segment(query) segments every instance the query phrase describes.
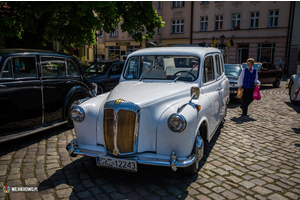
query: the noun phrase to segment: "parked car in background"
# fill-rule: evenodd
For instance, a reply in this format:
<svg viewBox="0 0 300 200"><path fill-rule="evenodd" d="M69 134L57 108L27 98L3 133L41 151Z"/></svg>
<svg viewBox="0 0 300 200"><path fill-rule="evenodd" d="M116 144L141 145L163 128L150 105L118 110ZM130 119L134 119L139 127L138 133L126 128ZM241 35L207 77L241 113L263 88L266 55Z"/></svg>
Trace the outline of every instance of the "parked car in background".
<svg viewBox="0 0 300 200"><path fill-rule="evenodd" d="M59 125L66 123L70 126L73 126L73 122L70 118L69 109L81 99L94 96L91 86L87 79L83 76L80 64L73 56L52 51L48 51L24 49L0 49L0 143L9 140L31 134Z"/></svg>
<svg viewBox="0 0 300 200"><path fill-rule="evenodd" d="M237 96L238 87L237 86L237 81L243 69L243 66L240 64L224 64L225 70L225 74L227 77L229 81L230 93L230 97L232 98L236 98Z"/></svg>
<svg viewBox="0 0 300 200"><path fill-rule="evenodd" d="M110 92L99 95L76 106L71 111L74 123L76 138L67 146L70 156L83 155L95 158L98 166L131 171L136 172L139 164L152 165L169 167L175 171L179 168L183 168L186 173L193 174L199 170L199 161L203 158L204 140L210 141L227 114L227 106L229 99L229 83L224 71L223 57L221 51L215 48L199 47L156 47L139 50L132 53L128 56L119 84Z"/></svg>
<svg viewBox="0 0 300 200"><path fill-rule="evenodd" d="M101 62L98 62L94 63L88 67L84 70L84 74L88 79L90 83L94 83L97 84L97 89L95 90L97 94L98 95L111 90L119 83L120 76L122 72L124 65L124 61L119 62L117 61L105 61Z"/></svg>
<svg viewBox="0 0 300 200"><path fill-rule="evenodd" d="M280 87L281 79L282 81L283 72L275 67L275 65L271 63L265 62L255 62L253 66L258 72L258 78L262 85L263 84L273 84L273 87L277 88ZM244 68L247 67L247 63L244 63L242 64Z"/></svg>

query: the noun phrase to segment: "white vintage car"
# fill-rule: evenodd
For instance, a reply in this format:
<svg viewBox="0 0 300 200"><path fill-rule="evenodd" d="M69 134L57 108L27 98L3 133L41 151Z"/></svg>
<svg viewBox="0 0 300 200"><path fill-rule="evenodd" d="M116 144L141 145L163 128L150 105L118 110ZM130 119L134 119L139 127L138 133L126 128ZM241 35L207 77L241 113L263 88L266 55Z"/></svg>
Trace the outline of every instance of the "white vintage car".
<svg viewBox="0 0 300 200"><path fill-rule="evenodd" d="M66 147L71 156L81 155L95 157L97 166L133 171L137 171L139 164L162 166L170 167L174 171L182 167L186 173L193 174L199 170L199 162L203 156L204 140L210 141L219 126L223 121L227 111L227 104L229 100L229 82L225 75L222 55L219 49L207 47L190 47L159 47L142 49L130 54L127 59L119 83L112 91L87 100L84 100L70 111L74 124L76 138Z"/></svg>

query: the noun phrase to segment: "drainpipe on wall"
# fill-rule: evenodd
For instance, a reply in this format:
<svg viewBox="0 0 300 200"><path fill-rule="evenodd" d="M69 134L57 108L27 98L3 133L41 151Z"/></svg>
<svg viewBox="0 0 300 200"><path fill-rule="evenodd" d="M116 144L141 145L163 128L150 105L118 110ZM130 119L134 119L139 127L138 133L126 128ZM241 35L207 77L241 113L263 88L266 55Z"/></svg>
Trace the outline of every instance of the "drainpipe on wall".
<svg viewBox="0 0 300 200"><path fill-rule="evenodd" d="M287 70L286 72L288 75L289 71L289 66L290 60L289 62L291 47L291 39L292 39L291 37L293 29L294 14L295 10L295 2L293 1L291 1L290 6L290 10L291 10L289 18L288 28L286 44L285 59L287 61L286 64L286 70Z"/></svg>
<svg viewBox="0 0 300 200"><path fill-rule="evenodd" d="M191 1L191 17L190 32L190 44L192 44L192 43L193 37L192 39L193 35L193 3L195 2Z"/></svg>

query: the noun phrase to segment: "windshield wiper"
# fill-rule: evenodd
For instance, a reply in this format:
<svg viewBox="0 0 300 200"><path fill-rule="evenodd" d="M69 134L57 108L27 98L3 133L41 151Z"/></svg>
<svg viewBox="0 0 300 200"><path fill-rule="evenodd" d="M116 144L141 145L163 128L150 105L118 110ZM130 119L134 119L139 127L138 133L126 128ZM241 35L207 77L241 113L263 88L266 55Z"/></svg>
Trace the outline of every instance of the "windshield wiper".
<svg viewBox="0 0 300 200"><path fill-rule="evenodd" d="M151 66L150 70L149 68L148 71L144 74L143 74L139 80L140 82L146 74L147 74L156 66L161 62L164 60L162 59L155 64L156 65Z"/></svg>
<svg viewBox="0 0 300 200"><path fill-rule="evenodd" d="M190 71L186 71L185 73L181 73L181 75L176 78L175 78L173 82L175 83L183 74L187 73L188 74L184 77L187 77L190 73L191 75L192 70L198 65L198 62L196 63L195 64L191 69Z"/></svg>

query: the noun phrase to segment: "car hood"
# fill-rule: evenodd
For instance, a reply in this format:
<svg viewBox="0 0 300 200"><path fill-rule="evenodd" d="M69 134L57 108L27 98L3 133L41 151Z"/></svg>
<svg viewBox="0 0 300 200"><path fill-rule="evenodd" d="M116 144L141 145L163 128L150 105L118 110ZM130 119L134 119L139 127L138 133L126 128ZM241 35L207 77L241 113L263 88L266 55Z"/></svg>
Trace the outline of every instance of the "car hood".
<svg viewBox="0 0 300 200"><path fill-rule="evenodd" d="M128 81L120 82L112 91L109 95L107 101L113 101L119 99L123 99L123 100L132 102L142 107L162 101L165 101L169 99L171 103L174 99L180 100L178 99L186 98L190 96L190 88L197 86L197 84L189 83L177 82L173 83L163 82L150 82Z"/></svg>
<svg viewBox="0 0 300 200"><path fill-rule="evenodd" d="M239 77L239 76L230 75L226 75L227 79L228 77L229 82L237 82L237 81Z"/></svg>

